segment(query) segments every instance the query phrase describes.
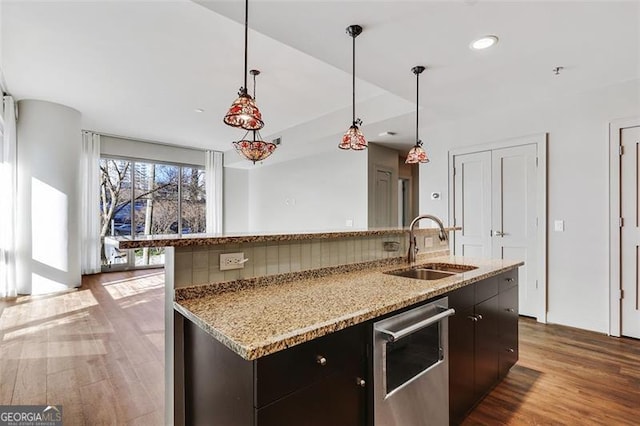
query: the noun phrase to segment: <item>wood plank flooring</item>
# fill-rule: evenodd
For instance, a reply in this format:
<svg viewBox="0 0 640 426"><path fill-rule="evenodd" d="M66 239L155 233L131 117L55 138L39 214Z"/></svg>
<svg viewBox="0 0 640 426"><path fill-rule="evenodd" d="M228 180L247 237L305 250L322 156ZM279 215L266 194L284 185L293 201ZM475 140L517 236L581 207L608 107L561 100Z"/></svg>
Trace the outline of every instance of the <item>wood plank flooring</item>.
<svg viewBox="0 0 640 426"><path fill-rule="evenodd" d="M572 328L554 325L543 325L525 317L520 319L520 358L507 377L476 408L465 420L463 426L478 425L640 425L640 341L627 338L616 338Z"/></svg>
<svg viewBox="0 0 640 426"><path fill-rule="evenodd" d="M104 274L86 277L80 290L51 296L21 297L12 301L0 301L0 404L63 404L65 425L160 425L164 424L163 291L164 272L155 270ZM640 425L640 340L620 339L561 326L545 325L523 318L520 322L520 360L507 377L465 420L464 425Z"/></svg>
<svg viewBox="0 0 640 426"><path fill-rule="evenodd" d="M56 295L33 297L20 297L11 301L0 301L0 405L34 404L63 404L64 425L94 425L103 424L162 425L164 421L164 270L147 270L143 271L103 274L84 277L82 286L78 290Z"/></svg>

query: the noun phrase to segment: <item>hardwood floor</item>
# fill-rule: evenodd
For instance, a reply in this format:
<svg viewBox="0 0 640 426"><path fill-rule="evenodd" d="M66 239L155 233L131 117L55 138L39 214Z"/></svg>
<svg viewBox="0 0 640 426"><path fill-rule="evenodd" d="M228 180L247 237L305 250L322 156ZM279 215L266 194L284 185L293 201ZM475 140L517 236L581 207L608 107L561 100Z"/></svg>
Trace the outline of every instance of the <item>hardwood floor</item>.
<svg viewBox="0 0 640 426"><path fill-rule="evenodd" d="M141 271L103 274L84 277L82 286L76 291L50 296L20 297L12 301L0 301L0 405L34 404L63 404L64 425L130 424L135 425L160 425L164 423L164 270L147 270Z"/></svg>
<svg viewBox="0 0 640 426"><path fill-rule="evenodd" d="M80 290L52 296L21 297L13 301L0 301L0 404L63 404L65 425L129 424L150 426L164 424L164 372L163 271L143 271L103 274L86 277ZM520 322L520 360L507 377L465 420L465 425L640 425L640 340L620 339L561 326L545 325L523 318Z"/></svg>
<svg viewBox="0 0 640 426"><path fill-rule="evenodd" d="M542 325L530 319L521 318L519 327L520 337L520 358L505 380L496 387L476 408L467 418L464 425L640 425L640 341L627 338L615 338L591 332L555 325Z"/></svg>

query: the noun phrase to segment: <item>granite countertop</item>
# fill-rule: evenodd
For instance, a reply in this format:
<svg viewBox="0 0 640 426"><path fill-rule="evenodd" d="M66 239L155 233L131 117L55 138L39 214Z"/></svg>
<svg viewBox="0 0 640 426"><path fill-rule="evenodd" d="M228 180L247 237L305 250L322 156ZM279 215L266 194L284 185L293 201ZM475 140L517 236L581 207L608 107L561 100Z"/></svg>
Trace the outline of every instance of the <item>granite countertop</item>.
<svg viewBox="0 0 640 426"><path fill-rule="evenodd" d="M430 263L444 263L476 266L479 268L442 279L431 281L418 280L387 275L383 272L406 268L407 263L368 268L361 270L236 289L232 291L212 292L207 287L215 284L193 287L186 292L192 297L174 302L175 309L233 351L247 360L253 360L293 346L432 298L472 283L521 266L523 262L501 260L466 258L458 256L443 256L421 260L419 264Z"/></svg>
<svg viewBox="0 0 640 426"><path fill-rule="evenodd" d="M393 235L401 235L409 232L408 228L385 228L380 229L345 231L337 231L333 232L327 231L296 233L248 234L188 234L180 236L176 234L162 235L141 235L133 237L127 236L105 237L105 240L121 249L127 249L151 247L178 247L212 245L217 245L235 243L265 242L321 239L329 239L370 236ZM419 234L425 232L432 232L435 228L416 228L415 232ZM461 230L459 227L444 228L448 231Z"/></svg>

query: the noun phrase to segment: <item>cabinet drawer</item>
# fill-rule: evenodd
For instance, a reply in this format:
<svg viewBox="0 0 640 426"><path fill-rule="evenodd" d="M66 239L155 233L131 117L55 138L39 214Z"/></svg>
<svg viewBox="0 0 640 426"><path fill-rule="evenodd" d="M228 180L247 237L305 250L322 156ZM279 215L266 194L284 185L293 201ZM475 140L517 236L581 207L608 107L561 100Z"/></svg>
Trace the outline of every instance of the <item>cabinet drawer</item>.
<svg viewBox="0 0 640 426"><path fill-rule="evenodd" d="M502 292L518 284L518 268L505 272L497 276L496 278L499 284L499 291Z"/></svg>
<svg viewBox="0 0 640 426"><path fill-rule="evenodd" d="M475 284L475 304L480 303L498 294L498 282L497 277L493 277L480 281Z"/></svg>
<svg viewBox="0 0 640 426"><path fill-rule="evenodd" d="M343 372L339 371L321 379L310 386L300 389L273 403L256 410L256 426L281 426L290 425L319 426L335 425L346 426L361 426L365 424L365 418L364 401L366 393L365 388L359 386L356 381L357 372Z"/></svg>
<svg viewBox="0 0 640 426"><path fill-rule="evenodd" d="M255 367L256 393L255 404L258 409L276 400L335 372L359 367L364 353L363 327L352 327L329 335L256 360Z"/></svg>
<svg viewBox="0 0 640 426"><path fill-rule="evenodd" d="M449 307L453 308L458 311L465 309L475 304L475 283L458 289L448 294Z"/></svg>

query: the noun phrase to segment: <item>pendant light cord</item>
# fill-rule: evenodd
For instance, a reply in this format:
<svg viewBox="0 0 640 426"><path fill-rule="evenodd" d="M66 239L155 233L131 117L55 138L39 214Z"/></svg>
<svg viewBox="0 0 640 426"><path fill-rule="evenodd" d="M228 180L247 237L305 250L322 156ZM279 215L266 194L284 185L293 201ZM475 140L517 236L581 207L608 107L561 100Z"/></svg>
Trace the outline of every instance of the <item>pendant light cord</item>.
<svg viewBox="0 0 640 426"><path fill-rule="evenodd" d="M257 72L254 71L256 70L252 70L253 80L253 95L254 101L256 98L256 78Z"/></svg>
<svg viewBox="0 0 640 426"><path fill-rule="evenodd" d="M416 73L416 144L420 143L419 142L419 136L418 132L419 126L419 73Z"/></svg>
<svg viewBox="0 0 640 426"><path fill-rule="evenodd" d="M248 90L247 87L248 60L248 0L245 0L245 33L244 56L244 90L246 94Z"/></svg>
<svg viewBox="0 0 640 426"><path fill-rule="evenodd" d="M353 42L352 47L352 121L354 126L356 125L355 108L355 42L356 36L352 35Z"/></svg>

